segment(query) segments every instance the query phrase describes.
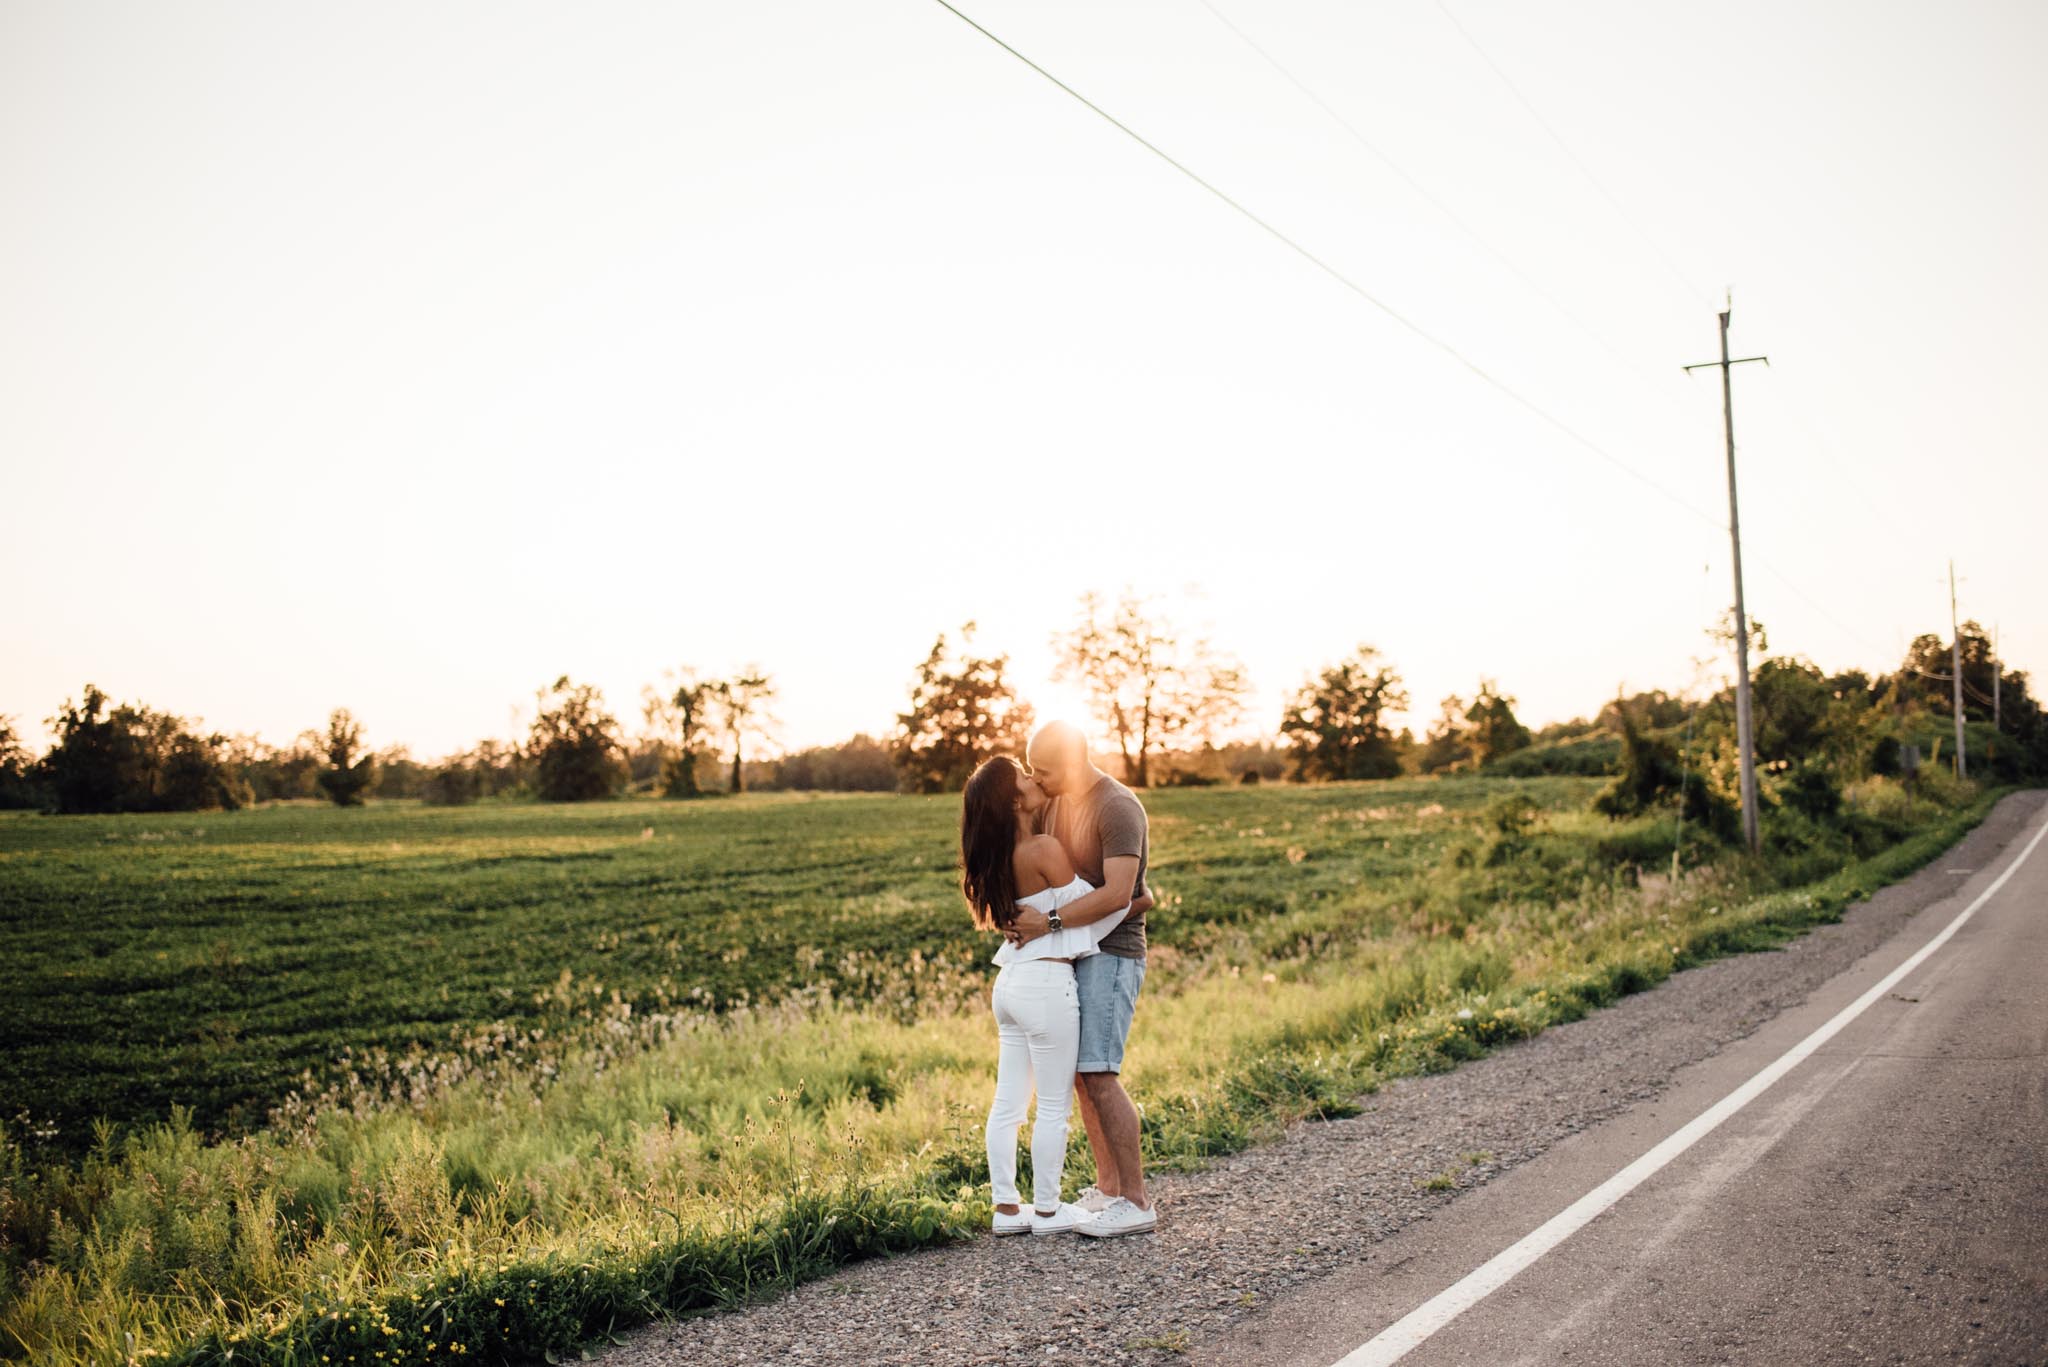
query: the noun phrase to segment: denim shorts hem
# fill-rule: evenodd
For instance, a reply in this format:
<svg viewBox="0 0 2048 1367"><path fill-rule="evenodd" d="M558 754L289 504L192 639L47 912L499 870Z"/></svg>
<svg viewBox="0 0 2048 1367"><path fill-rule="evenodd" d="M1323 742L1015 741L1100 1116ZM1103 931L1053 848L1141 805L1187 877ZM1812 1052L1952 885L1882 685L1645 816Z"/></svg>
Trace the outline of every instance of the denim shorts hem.
<svg viewBox="0 0 2048 1367"><path fill-rule="evenodd" d="M1080 1011L1079 1050L1076 1072L1120 1072L1145 970L1145 960L1100 954L1079 959L1075 966L1075 979Z"/></svg>

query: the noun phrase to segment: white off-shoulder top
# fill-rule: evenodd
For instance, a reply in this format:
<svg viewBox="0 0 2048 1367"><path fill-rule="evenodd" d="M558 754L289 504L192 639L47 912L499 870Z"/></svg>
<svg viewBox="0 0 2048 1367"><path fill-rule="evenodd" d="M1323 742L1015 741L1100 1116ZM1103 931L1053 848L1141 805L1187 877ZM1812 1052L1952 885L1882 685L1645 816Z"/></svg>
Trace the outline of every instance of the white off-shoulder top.
<svg viewBox="0 0 2048 1367"><path fill-rule="evenodd" d="M1078 958L1099 953L1099 943L1125 919L1130 909L1128 903L1124 908L1086 926L1070 927L1038 937L1020 948L1005 940L992 959L993 963L1004 966L1014 963L1047 958ZM1063 887L1045 889L1019 899L1019 905L1049 913L1067 905L1095 890L1094 886L1078 875Z"/></svg>

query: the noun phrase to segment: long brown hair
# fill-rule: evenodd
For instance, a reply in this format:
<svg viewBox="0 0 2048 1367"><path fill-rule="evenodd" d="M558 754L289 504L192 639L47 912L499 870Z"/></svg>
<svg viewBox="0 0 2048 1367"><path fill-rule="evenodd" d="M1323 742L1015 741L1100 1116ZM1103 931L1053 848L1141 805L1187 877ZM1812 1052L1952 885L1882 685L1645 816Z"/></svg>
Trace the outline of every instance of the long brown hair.
<svg viewBox="0 0 2048 1367"><path fill-rule="evenodd" d="M1014 920L1017 900L1014 861L1016 846L1016 808L1021 770L1015 759L999 755L983 762L965 784L961 813L961 890L971 910L977 930L1005 929Z"/></svg>

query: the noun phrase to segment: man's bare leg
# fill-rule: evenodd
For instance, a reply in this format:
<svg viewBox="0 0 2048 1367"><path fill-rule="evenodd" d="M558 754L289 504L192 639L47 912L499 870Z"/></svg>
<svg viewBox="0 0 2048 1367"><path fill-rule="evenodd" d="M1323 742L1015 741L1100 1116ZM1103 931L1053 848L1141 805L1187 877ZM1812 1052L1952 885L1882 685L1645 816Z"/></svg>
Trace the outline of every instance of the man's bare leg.
<svg viewBox="0 0 2048 1367"><path fill-rule="evenodd" d="M1145 1190L1139 1144L1139 1119L1135 1108L1122 1087L1119 1076L1108 1071L1078 1074L1078 1080L1090 1096L1093 1112L1102 1129L1106 1148L1114 1159L1120 1189L1117 1193L1141 1209L1150 1209Z"/></svg>
<svg viewBox="0 0 2048 1367"><path fill-rule="evenodd" d="M1090 1074L1076 1074L1076 1101L1094 1159L1097 1175L1094 1184L1103 1195L1113 1198L1121 1194L1117 1160L1108 1142L1086 1081Z"/></svg>

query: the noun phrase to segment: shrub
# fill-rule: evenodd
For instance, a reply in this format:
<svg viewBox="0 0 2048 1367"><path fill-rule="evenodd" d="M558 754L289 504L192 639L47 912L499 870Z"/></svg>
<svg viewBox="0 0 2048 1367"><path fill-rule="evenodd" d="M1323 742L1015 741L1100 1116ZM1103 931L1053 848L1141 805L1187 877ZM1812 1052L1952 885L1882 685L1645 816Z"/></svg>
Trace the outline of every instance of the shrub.
<svg viewBox="0 0 2048 1367"><path fill-rule="evenodd" d="M565 674L540 696L544 705L531 726L529 751L535 767L535 790L547 801L582 801L612 796L623 778L617 720L605 709L601 693L592 685L572 685Z"/></svg>
<svg viewBox="0 0 2048 1367"><path fill-rule="evenodd" d="M1795 769L1783 789L1784 802L1814 821L1830 821L1839 814L1842 804L1841 790L1827 769L1820 763L1808 762Z"/></svg>
<svg viewBox="0 0 2048 1367"><path fill-rule="evenodd" d="M422 797L429 805L450 806L464 805L475 801L479 794L479 774L464 758L445 762L431 773L422 785Z"/></svg>
<svg viewBox="0 0 2048 1367"><path fill-rule="evenodd" d="M316 781L323 794L337 806L361 806L377 777L377 763L374 756L364 752L363 728L346 709L336 709L330 716L323 746L328 766L318 774Z"/></svg>
<svg viewBox="0 0 2048 1367"><path fill-rule="evenodd" d="M1623 742L1614 736L1598 735L1567 740L1552 744L1540 744L1512 752L1487 762L1480 771L1486 775L1501 777L1534 777L1548 775L1598 775L1619 773L1623 765Z"/></svg>

